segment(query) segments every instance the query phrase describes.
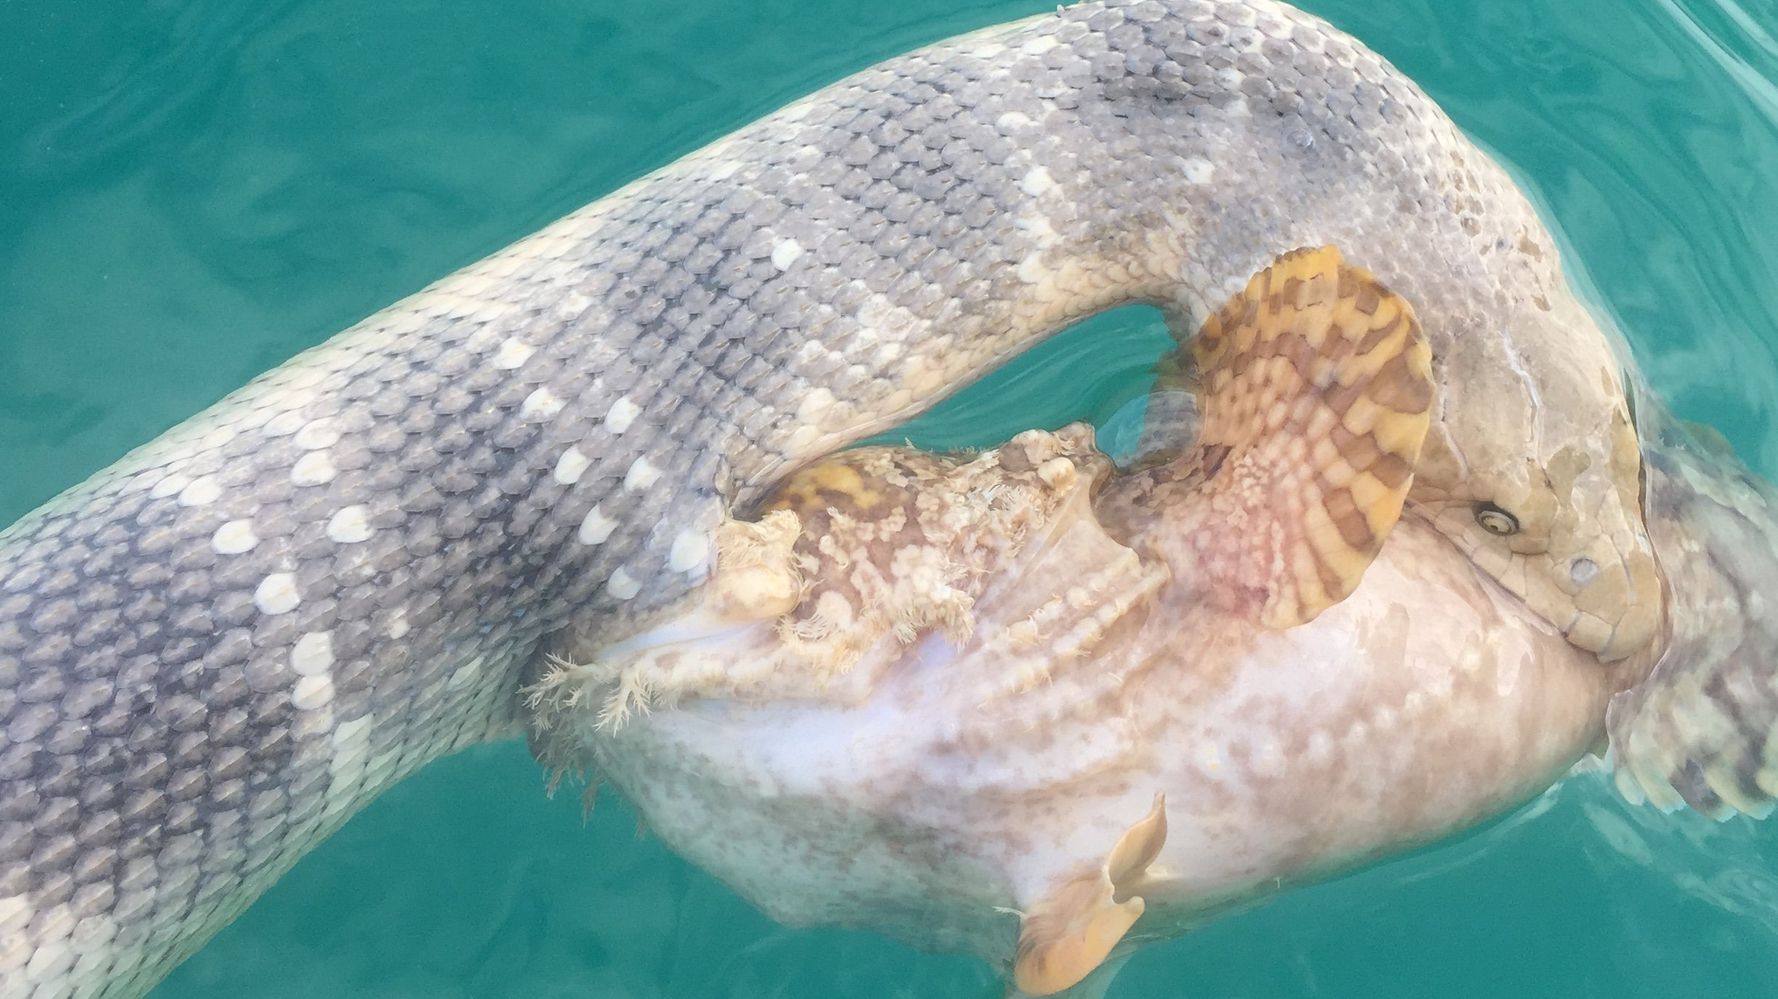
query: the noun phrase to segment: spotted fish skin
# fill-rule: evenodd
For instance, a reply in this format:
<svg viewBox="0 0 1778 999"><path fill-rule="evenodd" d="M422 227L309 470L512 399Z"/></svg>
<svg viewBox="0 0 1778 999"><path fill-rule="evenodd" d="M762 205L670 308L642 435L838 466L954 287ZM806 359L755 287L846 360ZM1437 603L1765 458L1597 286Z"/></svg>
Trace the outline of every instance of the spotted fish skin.
<svg viewBox="0 0 1778 999"><path fill-rule="evenodd" d="M1778 628L1769 609L1769 596L1778 585L1778 488L1754 474L1726 447L1703 445L1657 404L1643 407L1649 521L1673 596L1660 657L1645 681L1613 699L1608 718L1617 785L1627 799L1671 811L1687 806L1721 821L1739 813L1761 819L1771 815L1778 796Z"/></svg>
<svg viewBox="0 0 1778 999"><path fill-rule="evenodd" d="M1264 0L1144 0L1085 4L930 47L857 74L651 175L409 298L280 367L0 534L0 996L139 996L378 791L437 756L520 729L519 686L552 632L620 628L674 602L703 579L714 526L798 463L899 420L1072 320L1127 301L1156 302L1188 328L1283 247L1334 243L1415 303L1436 357L1508 378L1441 378L1444 415L1493 411L1520 427L1549 417L1536 400L1598 395L1596 366L1503 363L1571 307L1549 238L1509 180L1384 60L1321 21ZM1577 370L1587 392L1534 381ZM1605 350L1591 326L1560 336Z"/></svg>

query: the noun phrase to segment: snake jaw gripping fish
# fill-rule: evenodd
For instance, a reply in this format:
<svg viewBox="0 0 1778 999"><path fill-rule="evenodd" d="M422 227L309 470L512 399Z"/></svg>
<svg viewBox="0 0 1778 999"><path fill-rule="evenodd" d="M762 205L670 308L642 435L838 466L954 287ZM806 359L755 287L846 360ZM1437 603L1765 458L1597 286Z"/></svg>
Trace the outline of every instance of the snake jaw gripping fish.
<svg viewBox="0 0 1778 999"><path fill-rule="evenodd" d="M1576 643L1613 657L1654 632L1657 592L1640 566L1648 544L1622 485L1622 401L1610 348L1561 281L1552 242L1513 183L1383 59L1319 20L1265 0L1148 0L1084 4L938 44L839 81L439 282L276 369L0 533L0 978L11 996L135 996L146 990L371 797L440 754L522 729L521 690L558 635L625 634L677 605L706 578L721 531L786 471L912 413L1072 320L1121 303L1154 302L1185 330L1284 248L1335 244L1414 303L1434 352L1438 399L1425 461L1444 533Z"/></svg>
<svg viewBox="0 0 1778 999"><path fill-rule="evenodd" d="M1663 587L1642 514L1642 455L1620 370L1600 348L1598 328L1566 289L1516 303L1502 295L1485 321L1449 342L1434 336L1435 346L1459 352L1443 365L1445 400L1417 471L1413 499L1424 515L1481 568L1577 645L1611 662L1645 649L1658 632L1663 615ZM1530 347L1522 335L1489 336L1487 322L1518 323L1539 345ZM1462 372L1465 404L1450 405L1455 372ZM1536 244L1528 241L1520 246L1521 263L1537 263ZM1562 287L1560 273L1552 270L1536 281L1541 287Z"/></svg>
<svg viewBox="0 0 1778 999"><path fill-rule="evenodd" d="M1661 581L1641 514L1641 450L1620 372L1603 346L1598 328L1566 290L1558 297L1540 293L1525 302L1500 293L1487 318L1427 329L1434 343L1456 355L1440 364L1438 412L1414 478L1411 505L1494 579L1579 646L1611 662L1646 648L1658 631L1662 613ZM1183 397L1196 378L1187 343L1161 366L1157 398ZM1542 270L1543 249L1528 239L1520 243L1514 265L1535 288L1565 287L1559 269ZM1163 454L1178 443L1154 437L1150 442ZM1490 322L1523 336L1490 332Z"/></svg>

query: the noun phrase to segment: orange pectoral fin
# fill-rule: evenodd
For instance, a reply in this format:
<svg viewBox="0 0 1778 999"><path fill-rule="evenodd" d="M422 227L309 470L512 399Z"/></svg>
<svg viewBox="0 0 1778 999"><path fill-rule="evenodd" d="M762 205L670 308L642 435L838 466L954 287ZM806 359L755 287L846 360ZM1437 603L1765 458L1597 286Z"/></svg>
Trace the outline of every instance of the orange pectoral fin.
<svg viewBox="0 0 1778 999"><path fill-rule="evenodd" d="M1203 512L1191 536L1216 591L1259 593L1258 619L1268 627L1285 628L1306 622L1351 593L1399 518L1429 424L1434 391L1429 349L1410 305L1361 268L1347 265L1334 247L1289 252L1259 274L1204 326L1192 345L1202 425L1197 444L1170 474L1175 481L1196 483L1192 504Z"/></svg>

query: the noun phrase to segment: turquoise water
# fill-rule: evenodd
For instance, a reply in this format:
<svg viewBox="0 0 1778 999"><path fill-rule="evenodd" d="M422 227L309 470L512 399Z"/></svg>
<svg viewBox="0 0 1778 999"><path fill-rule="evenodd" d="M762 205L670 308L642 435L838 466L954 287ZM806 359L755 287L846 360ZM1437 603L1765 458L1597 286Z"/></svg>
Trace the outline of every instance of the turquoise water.
<svg viewBox="0 0 1778 999"><path fill-rule="evenodd" d="M389 301L827 80L918 43L1054 6L1036 2L606 2L419 3L15 0L0 6L0 517L3 524L263 370ZM1778 474L1778 6L1770 0L1327 1L1308 4L1391 58L1517 171L1563 233L1573 271L1618 322L1645 371L1685 417L1716 422L1755 465ZM156 997L999 996L989 970L961 957L919 955L866 933L782 930L637 830L633 813L607 797L583 827L573 795L550 801L521 746L503 744L443 762L388 794L310 858L156 993ZM1620 804L1597 775L1580 775L1512 819L1453 843L1273 902L1136 958L1112 995L1219 997L1771 996L1778 967L1778 825L1655 816ZM1151 316L1133 309L1101 320L921 422L915 436L930 443L988 442L1027 426L1109 416L1142 389L1143 368L1162 343Z"/></svg>

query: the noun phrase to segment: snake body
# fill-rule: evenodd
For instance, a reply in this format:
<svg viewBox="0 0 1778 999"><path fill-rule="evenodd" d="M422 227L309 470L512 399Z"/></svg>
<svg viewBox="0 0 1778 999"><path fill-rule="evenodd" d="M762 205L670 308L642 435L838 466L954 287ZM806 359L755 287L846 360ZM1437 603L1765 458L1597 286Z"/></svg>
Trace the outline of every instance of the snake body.
<svg viewBox="0 0 1778 999"><path fill-rule="evenodd" d="M1489 412L1502 414L1512 463L1610 421L1586 400L1621 406L1603 342L1563 286L1548 236L1515 186L1416 88L1369 50L1318 20L1267 0L1143 0L1085 4L915 51L837 83L621 190L370 318L246 387L0 533L0 994L10 997L139 996L378 791L444 753L521 729L521 687L556 633L618 630L687 594L709 571L711 531L787 469L907 415L1075 319L1126 302L1154 302L1182 323L1200 317L1282 248L1334 242L1414 302L1440 362L1443 452L1474 481L1489 463ZM1569 481L1599 521L1634 534L1608 492L1588 493L1584 468ZM1574 364L1525 364L1527 344L1580 343Z"/></svg>

